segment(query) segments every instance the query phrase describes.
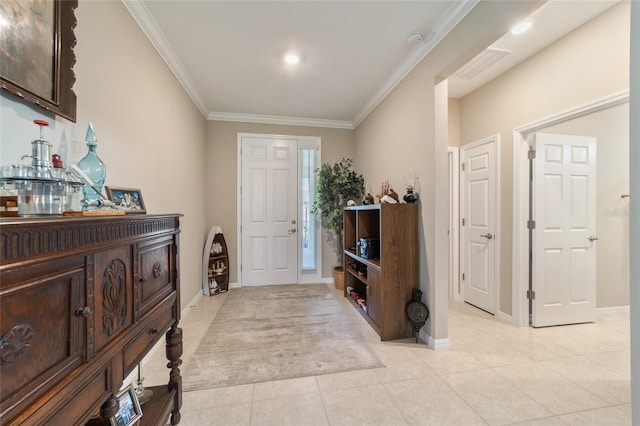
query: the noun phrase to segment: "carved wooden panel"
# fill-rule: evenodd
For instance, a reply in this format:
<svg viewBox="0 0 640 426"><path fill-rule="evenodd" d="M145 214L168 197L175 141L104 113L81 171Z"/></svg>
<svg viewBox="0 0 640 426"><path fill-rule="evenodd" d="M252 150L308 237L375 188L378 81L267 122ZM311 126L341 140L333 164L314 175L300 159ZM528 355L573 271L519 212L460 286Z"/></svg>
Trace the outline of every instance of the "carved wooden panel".
<svg viewBox="0 0 640 426"><path fill-rule="evenodd" d="M29 393L38 393L37 387L56 376L60 376L83 362L86 339L84 324L75 314L76 307L84 307L84 264L81 257L68 264L66 269L56 271L51 262L37 266L28 277L17 274L6 274L2 276L2 286L6 289L0 300L0 376L2 384L0 394L0 413ZM33 381L33 388L25 388L24 384Z"/></svg>
<svg viewBox="0 0 640 426"><path fill-rule="evenodd" d="M109 264L104 272L101 285L102 295L102 332L108 336L125 326L126 315L127 311L126 282L126 266L122 260L116 259Z"/></svg>
<svg viewBox="0 0 640 426"><path fill-rule="evenodd" d="M154 305L171 292L174 286L173 277L170 273L173 269L173 265L174 261L171 248L173 243L173 238L169 237L161 240L156 240L150 243L141 243L138 247L138 264L137 286L136 291L138 311L135 315L140 316L147 312Z"/></svg>
<svg viewBox="0 0 640 426"><path fill-rule="evenodd" d="M131 246L121 247L98 253L93 256L94 266L94 287L93 291L95 311L94 318L94 333L96 353L106 344L133 323L132 275L131 268Z"/></svg>

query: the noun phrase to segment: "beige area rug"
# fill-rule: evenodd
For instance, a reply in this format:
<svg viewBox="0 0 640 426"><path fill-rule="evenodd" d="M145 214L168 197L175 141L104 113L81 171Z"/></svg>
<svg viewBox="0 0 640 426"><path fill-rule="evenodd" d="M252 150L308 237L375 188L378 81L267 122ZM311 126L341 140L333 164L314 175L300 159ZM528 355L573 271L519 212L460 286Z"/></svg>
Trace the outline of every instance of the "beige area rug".
<svg viewBox="0 0 640 426"><path fill-rule="evenodd" d="M185 391L317 375L384 366L365 342L360 333L340 304L324 284L291 285L245 288L231 290L192 358L187 364L183 372L183 387Z"/></svg>

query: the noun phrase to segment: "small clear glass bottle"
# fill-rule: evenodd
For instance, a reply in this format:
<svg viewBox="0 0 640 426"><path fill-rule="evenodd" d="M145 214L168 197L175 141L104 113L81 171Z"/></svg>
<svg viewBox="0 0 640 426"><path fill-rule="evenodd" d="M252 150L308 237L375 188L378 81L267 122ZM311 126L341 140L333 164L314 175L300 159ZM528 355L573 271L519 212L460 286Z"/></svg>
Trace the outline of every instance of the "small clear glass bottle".
<svg viewBox="0 0 640 426"><path fill-rule="evenodd" d="M92 181L95 187L101 192L106 178L106 167L102 160L98 156L96 151L97 145L97 139L91 122L89 123L85 139L88 150L88 154L78 162L78 166ZM100 199L101 195L97 194L95 190L86 185L83 188L83 194L85 199Z"/></svg>

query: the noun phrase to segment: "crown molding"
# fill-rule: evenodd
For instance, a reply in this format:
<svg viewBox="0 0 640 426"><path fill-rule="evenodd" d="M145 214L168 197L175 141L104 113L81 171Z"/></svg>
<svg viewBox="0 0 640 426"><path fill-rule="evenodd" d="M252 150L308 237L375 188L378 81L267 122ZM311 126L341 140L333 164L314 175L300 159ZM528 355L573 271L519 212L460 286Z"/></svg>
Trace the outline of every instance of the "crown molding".
<svg viewBox="0 0 640 426"><path fill-rule="evenodd" d="M462 2L454 2L447 12L443 16L434 26L432 30L416 48L412 54L399 66L389 78L374 94L357 114L353 121L353 126L356 128L381 101L414 69L444 38L481 0L467 0Z"/></svg>
<svg viewBox="0 0 640 426"><path fill-rule="evenodd" d="M121 0L127 10L133 18L177 79L203 116L207 117L208 111L203 101L200 97L183 66L168 42L165 38L143 2L135 0Z"/></svg>
<svg viewBox="0 0 640 426"><path fill-rule="evenodd" d="M319 127L326 128L349 129L355 129L353 123L349 121L335 120L318 119L295 117L265 115L247 114L220 112L210 112L207 117L207 120L214 121L221 121L242 122L298 126Z"/></svg>

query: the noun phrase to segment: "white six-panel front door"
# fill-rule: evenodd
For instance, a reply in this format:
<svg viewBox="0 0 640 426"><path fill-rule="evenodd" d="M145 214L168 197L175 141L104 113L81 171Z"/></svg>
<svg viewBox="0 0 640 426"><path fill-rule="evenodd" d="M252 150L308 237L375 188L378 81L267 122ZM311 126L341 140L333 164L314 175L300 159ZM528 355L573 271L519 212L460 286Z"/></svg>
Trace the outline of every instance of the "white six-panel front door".
<svg viewBox="0 0 640 426"><path fill-rule="evenodd" d="M535 295L532 305L532 323L534 327L595 321L596 309L595 268L596 264L595 207L596 139L592 137L536 133L535 138L536 157L534 161L534 214L535 226L533 242L533 288Z"/></svg>
<svg viewBox="0 0 640 426"><path fill-rule="evenodd" d="M297 139L289 139L243 136L241 141L242 159L241 186L242 223L241 231L242 257L241 286L249 286L298 283L297 216Z"/></svg>

